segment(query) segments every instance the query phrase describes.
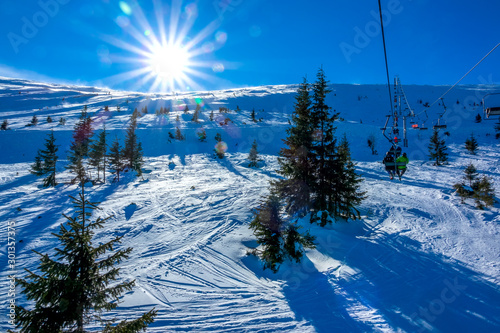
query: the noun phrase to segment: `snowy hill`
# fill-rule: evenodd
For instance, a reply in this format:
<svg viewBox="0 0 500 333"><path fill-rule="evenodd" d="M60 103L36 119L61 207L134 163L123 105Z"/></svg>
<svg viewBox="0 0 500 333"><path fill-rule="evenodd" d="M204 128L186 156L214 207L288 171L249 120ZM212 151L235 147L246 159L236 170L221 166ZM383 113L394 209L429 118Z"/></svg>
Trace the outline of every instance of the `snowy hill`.
<svg viewBox="0 0 500 333"><path fill-rule="evenodd" d="M134 247L130 260L122 264L121 279L136 279L135 290L126 295L115 314L121 320L156 307L159 315L147 331L156 332L185 331L246 332L380 332L492 332L500 330L500 204L483 211L476 209L472 203L462 204L451 186L462 178L464 167L472 161L480 173L492 177L497 195L500 191L500 145L494 134L494 121L474 122L476 115L482 113L481 99L488 93L500 91L499 86L458 86L444 98L448 111L443 117L450 135L446 139L450 154L450 165L435 167L427 158L427 147L432 130L409 130L409 169L402 182L390 181L380 162L389 145L380 132L388 112L387 88L382 85L333 85L328 102L344 119L338 123L337 135L347 134L358 171L365 180L362 187L369 197L361 204L362 221L339 222L325 229L311 225L311 233L318 236L316 249L309 251L301 264L285 264L276 275L264 270L257 259L247 255L247 248L257 245L248 225L252 218L251 210L267 192L269 180L276 177L276 160L294 103L297 86L270 86L217 91L164 94L145 94L84 87L55 85L0 77L0 122L8 120L8 131L0 131L0 210L1 312L0 331L8 329L9 276L7 239L9 222L15 224L17 274L22 275L24 268L35 269L39 260L30 250L52 254L56 239L52 234L65 219L60 214L73 212L68 195L76 195L78 188L68 183L71 177L64 167L73 127L85 104L93 118L97 133L105 122L111 138L123 138L131 113L147 106L148 112L138 120L138 136L143 145L146 163L142 180L129 175L117 182L88 187L89 200L101 202L99 216L113 216L98 235L97 243L124 234L123 247ZM39 179L29 173L29 167L51 128L59 145L58 187L43 189ZM444 86L404 86L409 102L419 116L414 122L431 128L444 108L438 102L425 114L422 103L433 102L450 87ZM247 154L254 139L264 160L258 169L247 168ZM213 159L215 133L220 133L228 148L224 160ZM480 147L476 157L466 153L463 142L472 133L476 134ZM378 155L372 155L366 141L370 134L376 135ZM203 108L200 123L191 122L191 118L197 103ZM177 126L186 137L186 141L169 140L169 132L175 133ZM202 127L207 131L207 142L199 142L196 132ZM168 116L154 115L161 106L172 108ZM27 126L34 114L40 120L36 126ZM259 121L253 122L250 116L253 108ZM229 108L229 113L219 112L220 107ZM61 117L67 119L64 125L58 124ZM213 109L214 121L208 119ZM46 123L48 115L55 121Z"/></svg>

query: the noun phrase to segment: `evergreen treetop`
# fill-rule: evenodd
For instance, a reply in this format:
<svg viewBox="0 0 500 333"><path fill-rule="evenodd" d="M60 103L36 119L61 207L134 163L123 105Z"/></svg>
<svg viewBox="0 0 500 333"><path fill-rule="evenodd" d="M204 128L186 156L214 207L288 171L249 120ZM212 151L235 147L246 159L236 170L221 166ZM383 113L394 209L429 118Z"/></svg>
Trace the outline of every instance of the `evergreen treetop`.
<svg viewBox="0 0 500 333"><path fill-rule="evenodd" d="M447 157L448 155L446 151L447 149L446 145L445 140L440 138L438 129L434 129L433 134L430 139L429 147L429 159L435 161L434 165L440 166L447 162Z"/></svg>
<svg viewBox="0 0 500 333"><path fill-rule="evenodd" d="M478 143L476 139L472 133L470 137L466 139L465 143L465 147L472 155L476 155L478 147L479 147Z"/></svg>
<svg viewBox="0 0 500 333"><path fill-rule="evenodd" d="M247 158L250 162L248 166L249 167L258 167L258 162L261 161L258 156L257 146L257 142L255 139L254 142L252 144L249 154Z"/></svg>
<svg viewBox="0 0 500 333"><path fill-rule="evenodd" d="M58 147L55 143L55 139L53 129L48 135L48 136L45 140L45 149L39 150L34 163L31 168L31 173L32 173L38 176L42 176L47 175L47 176L43 181L43 187L57 186L56 177L56 163L58 159L57 153Z"/></svg>

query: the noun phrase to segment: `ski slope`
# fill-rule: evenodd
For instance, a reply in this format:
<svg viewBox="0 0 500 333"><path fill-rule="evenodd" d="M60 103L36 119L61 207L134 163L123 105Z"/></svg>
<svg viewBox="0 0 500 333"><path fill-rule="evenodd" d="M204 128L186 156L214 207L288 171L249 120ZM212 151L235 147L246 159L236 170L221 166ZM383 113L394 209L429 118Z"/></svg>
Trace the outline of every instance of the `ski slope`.
<svg viewBox="0 0 500 333"><path fill-rule="evenodd" d="M380 161L388 145L380 133L387 111L387 91L383 85L334 85L328 101L344 120L338 123L337 135L347 134L367 198L361 205L362 220L348 223L340 221L326 228L302 224L317 236L317 249L309 250L301 264L286 263L277 274L262 270L261 262L246 252L257 244L248 226L252 218L251 210L267 192L269 180L276 178L277 158L293 107L296 86L271 86L208 92L157 94L111 91L98 88L54 85L0 77L0 122L8 118L10 131L0 131L0 263L0 331L8 330L8 276L12 274L7 264L7 221L14 221L16 232L16 274L21 276L24 268L36 269L39 259L30 250L51 254L58 243L52 234L72 211L69 195L76 195L79 189L70 183L71 175L64 169L73 127L84 104L93 116L97 132L105 122L110 141L116 137L123 139L128 120L134 108L148 107L149 113L138 119L138 133L145 155L144 175L141 179L128 174L116 184L109 175L106 184L85 187L90 200L101 202L99 216L113 216L94 240L101 243L123 234L122 246L134 248L130 258L121 265L121 280L136 279L136 288L126 295L113 315L120 319L133 318L155 306L159 313L149 332L483 332L500 331L500 229L499 204L483 211L475 209L472 201L462 205L451 186L461 180L466 164L473 162L480 173L492 177L497 195L500 191L500 144L494 137L494 121L473 122L474 117L483 110L478 104L484 94L500 89L494 86L459 86L447 95L448 148L450 163L442 167L433 166L427 156L427 145L432 131L410 131L409 168L402 181L389 180ZM29 167L51 128L59 145L58 187L43 189L39 179L29 173ZM449 88L444 86L405 86L406 94L418 113L423 109L418 100L431 103ZM260 168L248 168L246 157L254 139L263 160ZM224 160L213 159L215 133L220 133L228 148ZM481 145L475 157L466 153L464 140L473 132ZM428 113L427 125L432 126L443 107L436 104ZM168 141L168 131L174 133L177 126L187 138L184 142ZM369 134L376 135L378 155L372 155L366 143ZM161 106L172 106L169 117L157 117L153 112ZM202 106L201 123L190 121L197 102ZM198 142L196 130L202 127L207 131L207 142ZM38 126L25 127L34 114L39 118ZM253 108L261 122L253 123L249 117ZM233 110L226 114L218 112L220 106ZM60 117L68 119L65 125L57 125ZM209 121L210 110L214 110L215 121ZM49 115L55 120L50 125L44 120ZM227 126L219 124L227 117L231 119ZM24 305L23 296L18 294L16 301ZM183 113L186 103L190 114Z"/></svg>

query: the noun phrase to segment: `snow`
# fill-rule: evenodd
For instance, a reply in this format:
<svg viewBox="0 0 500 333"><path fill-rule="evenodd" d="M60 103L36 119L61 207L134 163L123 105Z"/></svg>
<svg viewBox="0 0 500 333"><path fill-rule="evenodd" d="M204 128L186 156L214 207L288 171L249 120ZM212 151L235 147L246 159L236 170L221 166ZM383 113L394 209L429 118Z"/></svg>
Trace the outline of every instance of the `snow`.
<svg viewBox="0 0 500 333"><path fill-rule="evenodd" d="M380 161L388 146L381 134L387 111L386 87L379 85L334 85L329 101L345 120L338 124L337 135L347 134L367 198L361 206L362 221L338 222L326 228L302 223L316 237L317 249L309 250L301 264L285 263L277 274L262 270L262 263L246 252L257 244L248 226L252 218L252 210L267 192L269 181L277 177L277 157L293 106L296 86L270 86L209 92L192 92L172 94L143 94L86 87L54 85L0 77L0 121L8 119L10 131L0 131L0 243L0 278L0 331L8 330L8 275L12 274L7 265L7 221L16 221L16 275L23 275L23 268L36 269L39 260L31 250L51 254L57 243L53 234L65 220L61 213L71 214L72 208L68 195L76 195L79 188L69 183L70 175L64 168L72 130L84 104L99 125L105 122L112 141L116 136L122 140L128 120L134 108L148 107L149 114L139 118L138 136L143 144L146 160L142 179L128 174L118 183L112 183L110 174L105 184L85 187L90 200L101 202L98 216L111 217L94 241L101 243L123 234L122 247L134 247L130 259L121 264L121 279L137 281L134 290L124 296L115 314L118 319L133 318L155 306L159 313L149 332L197 331L230 332L366 332L464 332L468 331L491 332L500 331L500 221L498 204L483 211L475 209L472 202L461 204L451 185L461 180L465 167L472 161L480 173L492 177L497 195L500 191L500 144L494 139L493 121L472 122L483 107L477 106L485 93L500 90L494 86L458 86L446 98L450 163L442 167L433 166L427 157L427 145L432 131L409 131L409 167L401 182L389 179ZM59 145L58 187L43 189L39 179L29 174L29 167L51 128ZM405 86L405 91L416 112L423 110L418 100L432 102L449 88L444 86ZM254 140L258 142L262 168L249 168L246 157ZM215 133L220 133L229 150L223 160L213 158ZM465 153L464 142L473 131L480 145L476 157ZM197 101L203 103L201 122L197 125L190 120ZM174 133L177 126L186 137L186 142L168 141L168 131ZM169 116L156 117L153 112L161 106L173 106ZM366 141L373 132L379 155L372 155ZM443 108L437 105L429 111L429 127ZM195 133L201 126L207 131L207 142L199 142ZM252 123L249 115L254 108L262 122ZM24 127L36 113L40 125ZM231 108L231 113L218 113L219 106ZM207 118L212 108L217 121L212 122ZM220 126L225 117L232 119L228 126ZM57 124L61 116L67 119L66 125ZM44 119L49 115L55 120L50 125ZM25 304L22 295L17 295L18 304ZM187 103L191 116L182 113Z"/></svg>

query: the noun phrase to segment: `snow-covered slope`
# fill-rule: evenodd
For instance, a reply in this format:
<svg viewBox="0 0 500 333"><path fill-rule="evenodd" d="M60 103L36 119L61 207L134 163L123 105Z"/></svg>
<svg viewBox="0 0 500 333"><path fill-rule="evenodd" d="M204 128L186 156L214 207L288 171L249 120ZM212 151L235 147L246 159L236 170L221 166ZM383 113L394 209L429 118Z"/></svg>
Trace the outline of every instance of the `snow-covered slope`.
<svg viewBox="0 0 500 333"><path fill-rule="evenodd" d="M248 228L252 215L251 210L267 192L268 181L276 176L277 158L293 107L296 86L269 86L221 91L168 94L143 94L84 87L72 87L0 78L0 122L7 118L10 130L0 132L0 258L1 332L8 328L9 277L7 237L9 221L15 224L17 275L25 268L36 269L39 260L30 250L51 253L56 243L52 234L65 219L60 214L72 212L69 195L76 195L78 187L68 184L70 176L64 167L72 129L84 105L94 117L97 132L105 122L111 138L122 137L133 109L147 106L149 113L140 118L138 133L143 145L146 159L144 178L137 179L129 175L119 182L88 187L86 191L92 201L101 201L99 216L113 216L96 238L97 243L124 234L123 245L134 247L130 260L122 264L121 279L136 279L135 290L126 295L115 314L119 318L133 317L155 306L160 312L148 332L193 331L240 332L361 332L372 331L395 332L491 332L500 330L500 228L499 205L481 212L470 203L463 205L453 192L452 184L459 181L467 164L473 161L479 172L493 178L496 194L500 193L500 145L494 138L494 121L474 122L475 115L482 112L481 97L500 88L493 86L459 86L445 97L450 165L437 168L427 161L427 145L432 131L409 131L410 166L402 182L390 181L382 168L380 155L372 155L366 143L368 135L375 134L377 149L381 155L389 146L380 133L388 107L387 88L381 85L333 85L329 101L343 119L338 125L337 134L347 133L367 197L361 206L363 220L349 223L339 222L326 229L310 226L312 233L318 236L317 249L309 251L301 264L285 264L277 275L264 270L257 259L247 255L247 248L255 245L255 240ZM47 133L52 128L59 145L58 187L46 189L28 170ZM404 86L409 101L417 114L424 110L420 101L432 103L450 87L435 86ZM246 155L255 139L264 160L258 169L247 168ZM437 104L414 120L430 127L444 108ZM215 133L220 133L228 148L225 160L213 159ZM463 142L473 132L481 145L477 156L466 154ZM174 133L177 126L187 138L185 142L169 141L168 131ZM196 103L202 106L201 123L190 122ZM169 116L156 117L154 111L162 106L173 108ZM195 132L202 127L207 131L207 142L199 142ZM40 121L37 126L25 127L35 113ZM253 108L261 122L252 122L249 117ZM232 112L219 114L219 107L228 107ZM68 119L65 125L58 125L60 116ZM216 120L208 120L212 109ZM53 123L45 122L48 115L54 119ZM227 125L221 125L226 117L231 118ZM190 115L182 112L187 104Z"/></svg>

